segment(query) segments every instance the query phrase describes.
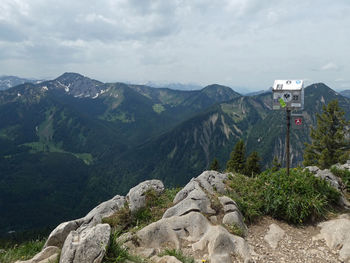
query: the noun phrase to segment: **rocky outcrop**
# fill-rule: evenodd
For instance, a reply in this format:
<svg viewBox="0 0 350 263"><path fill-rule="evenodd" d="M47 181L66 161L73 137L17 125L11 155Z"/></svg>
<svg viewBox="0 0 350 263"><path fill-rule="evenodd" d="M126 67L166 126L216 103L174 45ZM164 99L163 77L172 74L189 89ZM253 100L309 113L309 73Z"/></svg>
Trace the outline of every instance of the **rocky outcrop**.
<svg viewBox="0 0 350 263"><path fill-rule="evenodd" d="M137 237L142 247L159 248L159 249L169 247L178 249L182 249L182 241L186 241L191 243L193 252L200 250L201 251L208 251L210 262L224 263L228 263L232 262L232 255L236 255L242 258L248 263L250 259L250 254L248 245L243 238L233 235L221 226L213 226L204 215L198 212L192 212L182 216L173 216L169 218L164 218L147 226L136 233Z"/></svg>
<svg viewBox="0 0 350 263"><path fill-rule="evenodd" d="M323 222L318 225L321 229L319 235L315 237L315 240L324 239L328 247L334 250L339 250L339 259L343 262L350 262L350 215L345 214L336 219Z"/></svg>
<svg viewBox="0 0 350 263"><path fill-rule="evenodd" d="M122 207L124 206L125 200L124 196L117 195L111 199L102 203L90 211L85 217L78 219L62 223L53 230L49 236L44 246L45 247L52 246L56 246L62 248L64 242L71 231L76 231L80 232L85 229L96 225L101 223L102 219L112 215Z"/></svg>
<svg viewBox="0 0 350 263"><path fill-rule="evenodd" d="M243 218L235 202L230 198L223 196L218 198L218 188L221 193L225 193L225 185L224 181L228 175L218 173L213 171L206 171L196 178L193 178L174 198L174 206L164 212L162 219L147 226L137 232L134 239L130 233L124 235L117 240L124 241L126 246L136 253L139 250L155 249L161 251L166 248L173 248L183 250L190 248L189 254L204 253L211 262L224 263L234 262L236 258L240 258L247 262L251 261L250 251L249 247L244 239L231 233L221 225L223 223L229 225L235 224L240 227L246 232L247 228L243 221ZM152 257L152 259L158 259L154 262L163 262L163 258ZM132 239L137 240L137 244L131 242ZM225 217L225 222L221 219Z"/></svg>
<svg viewBox="0 0 350 263"><path fill-rule="evenodd" d="M77 231L71 231L64 243L62 250L60 259L60 263L76 263L87 262L100 263L105 255L106 249L110 239L111 227L107 224L99 224L93 227L87 228L81 232Z"/></svg>
<svg viewBox="0 0 350 263"><path fill-rule="evenodd" d="M146 202L146 200L145 193L150 190L152 189L158 193L159 194L163 192L164 191L164 187L163 183L159 180L147 180L149 181L145 181L130 189L129 193L127 194L126 199L129 205L129 208L132 213L145 206Z"/></svg>

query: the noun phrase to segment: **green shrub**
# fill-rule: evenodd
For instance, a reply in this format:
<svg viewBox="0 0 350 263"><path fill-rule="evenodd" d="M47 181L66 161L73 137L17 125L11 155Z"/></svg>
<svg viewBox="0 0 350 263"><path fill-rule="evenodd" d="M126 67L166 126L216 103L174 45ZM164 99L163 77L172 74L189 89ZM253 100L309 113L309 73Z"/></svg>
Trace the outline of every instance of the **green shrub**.
<svg viewBox="0 0 350 263"><path fill-rule="evenodd" d="M26 260L30 259L35 255L40 252L45 242L44 238L41 240L29 241L24 243L20 245L15 245L12 247L5 249L3 253L2 251L0 254L0 262L3 263L7 263L14 262L17 260Z"/></svg>
<svg viewBox="0 0 350 263"><path fill-rule="evenodd" d="M307 170L303 170L299 168L289 170L291 175L287 176L286 169L282 169L274 173L266 172L262 173L257 179L258 184L261 186L263 194L264 204L264 212L276 218L284 220L288 222L296 224L303 223L309 220L313 220L325 217L326 213L332 206L338 202L340 194L324 180L315 177Z"/></svg>
<svg viewBox="0 0 350 263"><path fill-rule="evenodd" d="M258 218L262 215L270 215L275 218L284 220L290 223L297 224L303 223L310 220L314 220L325 217L326 213L339 201L340 194L324 180L315 177L307 170L305 171L300 168L290 170L290 176L287 176L286 170L282 169L276 172L272 172L268 170L254 178L248 178L242 175L235 175L229 181L232 191L227 194L236 201L246 219L250 222Z"/></svg>
<svg viewBox="0 0 350 263"><path fill-rule="evenodd" d="M350 172L349 170L341 169L337 168L333 166L331 169L331 172L335 175L341 178L346 188L347 192L350 192Z"/></svg>
<svg viewBox="0 0 350 263"><path fill-rule="evenodd" d="M167 249L158 255L160 256L160 257L168 255L171 256L173 256L183 263L195 263L195 261L193 257L191 257L185 256L181 250L171 249Z"/></svg>

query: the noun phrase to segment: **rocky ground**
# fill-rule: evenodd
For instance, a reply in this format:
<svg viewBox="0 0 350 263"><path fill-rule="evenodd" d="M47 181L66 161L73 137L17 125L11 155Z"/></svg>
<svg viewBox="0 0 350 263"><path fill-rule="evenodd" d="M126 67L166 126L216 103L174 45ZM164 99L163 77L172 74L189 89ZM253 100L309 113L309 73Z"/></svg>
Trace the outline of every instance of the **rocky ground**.
<svg viewBox="0 0 350 263"><path fill-rule="evenodd" d="M311 225L298 227L267 217L265 217L257 223L250 226L248 232L247 240L250 246L253 251L252 256L253 260L257 263L279 262L280 263L286 262L305 263L328 263L345 262L339 259L339 248L332 249L328 247L325 240L316 238L319 235L321 228L316 225ZM348 234L350 237L350 231Z"/></svg>

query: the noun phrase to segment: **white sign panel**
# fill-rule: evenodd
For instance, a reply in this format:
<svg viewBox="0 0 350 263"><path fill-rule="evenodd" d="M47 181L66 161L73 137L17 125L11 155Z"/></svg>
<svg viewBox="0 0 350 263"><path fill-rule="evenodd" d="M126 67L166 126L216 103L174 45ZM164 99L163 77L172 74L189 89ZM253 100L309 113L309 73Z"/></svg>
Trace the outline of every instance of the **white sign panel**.
<svg viewBox="0 0 350 263"><path fill-rule="evenodd" d="M278 110L286 108L293 110L299 109L303 109L304 105L304 97L303 80L275 80L273 87L273 109Z"/></svg>

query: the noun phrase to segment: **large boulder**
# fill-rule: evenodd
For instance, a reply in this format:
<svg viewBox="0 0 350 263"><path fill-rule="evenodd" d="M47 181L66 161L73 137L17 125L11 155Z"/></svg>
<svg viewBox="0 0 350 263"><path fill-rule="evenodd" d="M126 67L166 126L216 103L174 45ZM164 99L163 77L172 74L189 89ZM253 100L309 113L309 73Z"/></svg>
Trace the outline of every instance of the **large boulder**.
<svg viewBox="0 0 350 263"><path fill-rule="evenodd" d="M60 249L57 247L51 246L47 246L49 247L44 248L41 252L35 255L32 259L24 261L16 261L16 263L45 263L56 262L57 258L58 258L60 253Z"/></svg>
<svg viewBox="0 0 350 263"><path fill-rule="evenodd" d="M111 199L100 204L89 212L85 217L78 219L62 223L53 230L50 234L44 246L45 247L52 246L56 246L62 248L64 242L71 231L81 231L89 227L91 227L101 223L103 218L113 215L117 211L124 206L125 201L125 197L117 195Z"/></svg>
<svg viewBox="0 0 350 263"><path fill-rule="evenodd" d="M99 224L93 227L87 228L80 232L76 231L72 231L68 236L65 241L63 246L60 259L60 263L98 263L102 262L104 256L110 239L111 227L107 224Z"/></svg>
<svg viewBox="0 0 350 263"><path fill-rule="evenodd" d="M145 193L150 190L152 189L158 193L160 194L164 191L164 187L163 183L159 180L147 180L130 189L126 197L126 199L129 204L129 208L132 213L145 206L146 204L146 200Z"/></svg>
<svg viewBox="0 0 350 263"><path fill-rule="evenodd" d="M347 214L345 214L336 219L323 222L318 225L321 229L319 235L313 239L324 239L327 245L330 249L335 250L339 249L339 259L343 262L350 262L350 216Z"/></svg>

